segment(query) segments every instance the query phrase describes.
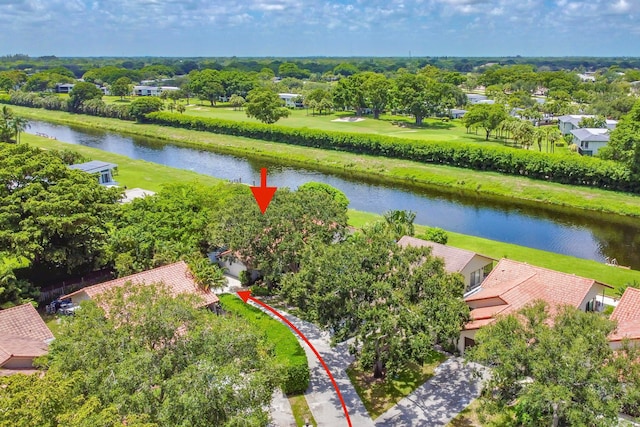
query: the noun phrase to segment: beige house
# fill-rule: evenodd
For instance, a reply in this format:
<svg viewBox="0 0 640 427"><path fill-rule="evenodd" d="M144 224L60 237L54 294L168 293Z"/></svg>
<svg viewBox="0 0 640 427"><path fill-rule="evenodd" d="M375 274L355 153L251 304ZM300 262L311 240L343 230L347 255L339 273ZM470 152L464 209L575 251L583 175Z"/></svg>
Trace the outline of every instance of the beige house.
<svg viewBox="0 0 640 427"><path fill-rule="evenodd" d="M493 322L501 315L513 313L538 300L545 301L548 305L552 316L558 306L570 305L584 311L602 311L604 305L596 300L596 296L604 293L605 289L613 287L595 280L577 276L572 274L563 273L507 259L502 259L483 282L478 291L466 297L465 301L471 310L470 315L471 320L463 328L457 346L460 353L464 353L465 348L475 345L475 335L480 328Z"/></svg>
<svg viewBox="0 0 640 427"><path fill-rule="evenodd" d="M640 289L628 287L611 315L610 319L617 321L617 328L609 337L610 347L615 350L620 348L622 344L622 340L626 338L633 344L640 346Z"/></svg>
<svg viewBox="0 0 640 427"><path fill-rule="evenodd" d="M148 285L158 283L162 283L170 289L174 295L185 294L194 294L202 299L200 306L210 307L219 302L218 297L210 290L204 290L197 285L189 268L184 261L178 262L117 279L87 287L62 297L61 299L70 298L72 303L76 305L85 300L92 299L106 291L116 287L122 286L129 282L136 284L144 284Z"/></svg>
<svg viewBox="0 0 640 427"><path fill-rule="evenodd" d="M433 256L443 259L445 266L445 270L450 273L459 273L463 275L467 292L476 288L484 281L487 271L490 271L495 259L466 250L429 241L424 240L409 236L404 236L397 242L400 246L405 247L409 246L416 247L430 247Z"/></svg>
<svg viewBox="0 0 640 427"><path fill-rule="evenodd" d="M33 359L47 353L49 343L55 338L33 306L29 303L0 311L0 375L8 375L19 372L25 373L33 372Z"/></svg>

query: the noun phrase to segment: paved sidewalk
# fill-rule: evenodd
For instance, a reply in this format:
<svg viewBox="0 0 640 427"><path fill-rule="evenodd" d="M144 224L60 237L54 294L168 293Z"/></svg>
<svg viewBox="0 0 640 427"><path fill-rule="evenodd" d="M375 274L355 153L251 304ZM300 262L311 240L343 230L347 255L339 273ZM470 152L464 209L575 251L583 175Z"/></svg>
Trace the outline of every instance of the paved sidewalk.
<svg viewBox="0 0 640 427"><path fill-rule="evenodd" d="M353 360L346 343L342 343L333 348L330 345L330 339L328 334L322 331L316 326L280 310L283 315L305 335L322 357L337 383L347 408L353 427L373 427L374 425L354 387L349 380L346 369ZM348 426L340 401L331 381L323 367L311 349L300 338L299 340L307 355L311 376L310 386L305 395L311 411L319 427L335 427Z"/></svg>
<svg viewBox="0 0 640 427"><path fill-rule="evenodd" d="M464 364L463 359L458 357L451 357L436 368L434 376L395 406L375 420L375 427L444 426L475 399L481 393L482 381L486 378L487 370L479 365L475 364ZM483 375L483 379L479 379L473 373L477 368Z"/></svg>
<svg viewBox="0 0 640 427"><path fill-rule="evenodd" d="M271 422L268 426L279 427L297 427L295 419L293 415L292 409L289 401L282 391L279 389L274 392L272 399L270 410Z"/></svg>

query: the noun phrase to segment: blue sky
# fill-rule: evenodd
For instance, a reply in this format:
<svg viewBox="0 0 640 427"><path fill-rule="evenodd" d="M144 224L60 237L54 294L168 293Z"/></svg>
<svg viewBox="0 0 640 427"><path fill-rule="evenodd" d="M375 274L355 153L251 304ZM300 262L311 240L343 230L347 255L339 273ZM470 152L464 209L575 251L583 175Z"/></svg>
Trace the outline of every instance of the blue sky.
<svg viewBox="0 0 640 427"><path fill-rule="evenodd" d="M68 56L407 56L503 56L509 55L535 56L640 56L640 0L274 0L0 0L0 54L23 53L33 56L47 55Z"/></svg>

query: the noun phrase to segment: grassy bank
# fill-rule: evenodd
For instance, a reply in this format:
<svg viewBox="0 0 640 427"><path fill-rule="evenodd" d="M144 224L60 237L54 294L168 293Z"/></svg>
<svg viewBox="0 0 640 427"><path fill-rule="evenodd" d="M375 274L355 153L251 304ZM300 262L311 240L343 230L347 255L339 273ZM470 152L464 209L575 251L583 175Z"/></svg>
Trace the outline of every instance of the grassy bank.
<svg viewBox="0 0 640 427"><path fill-rule="evenodd" d="M640 282L640 271L628 270L607 266L598 262L515 245L457 233L448 232L450 245L474 251L498 259L504 257L563 272L593 278L616 287L635 281ZM163 184L175 182L199 181L205 183L218 183L218 179L190 171L173 168L141 160L134 160L127 157L88 147L80 146L30 135L23 135L23 141L43 148L66 149L76 150L92 160L101 160L118 164L119 173L116 178L122 186L130 188L139 187L155 191L159 190ZM359 211L349 210L349 221L352 226L360 227L369 222L381 219L380 215ZM425 229L421 226L416 226L418 235Z"/></svg>
<svg viewBox="0 0 640 427"><path fill-rule="evenodd" d="M415 162L308 148L174 128L140 124L96 117L73 115L68 113L20 107L12 107L16 112L30 119L37 119L66 124L84 126L144 136L186 146L210 149L218 152L232 154L326 171L342 173L361 178L405 185L417 188L429 188L444 192L461 193L470 197L494 198L515 203L542 205L551 210L573 208L636 217L640 217L640 197L621 193L550 183L488 172L482 172L445 166L426 165Z"/></svg>

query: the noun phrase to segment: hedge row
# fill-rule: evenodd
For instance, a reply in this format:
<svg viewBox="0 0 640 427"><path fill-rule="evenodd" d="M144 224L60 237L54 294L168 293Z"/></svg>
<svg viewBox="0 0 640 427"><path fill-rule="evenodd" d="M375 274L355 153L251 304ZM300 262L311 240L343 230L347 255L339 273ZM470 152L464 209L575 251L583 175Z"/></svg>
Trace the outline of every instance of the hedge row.
<svg viewBox="0 0 640 427"><path fill-rule="evenodd" d="M167 112L156 112L147 115L149 122L161 125L296 145L326 149L341 150L359 154L365 154L459 167L484 171L491 171L566 184L586 186L636 193L640 193L640 182L633 178L629 170L621 164L592 157L551 155L539 152L502 147L486 146L479 144L454 144L446 142L429 142L374 135L326 131L303 128L295 128L208 118L203 118Z"/></svg>
<svg viewBox="0 0 640 427"><path fill-rule="evenodd" d="M56 94L23 92L19 91L13 91L9 94L0 94L0 103L9 104L33 108L43 108L48 110L69 111L67 101ZM98 99L93 99L84 102L80 107L77 113L110 118L115 118L123 120L134 120L130 110L130 105L126 104L107 104L103 101Z"/></svg>
<svg viewBox="0 0 640 427"><path fill-rule="evenodd" d="M286 326L249 304L245 304L241 299L234 295L220 295L221 304L226 311L241 317L247 322L256 326L263 331L274 348L276 360L283 367L281 388L286 393L303 393L309 387L310 374L306 355L292 331Z"/></svg>

